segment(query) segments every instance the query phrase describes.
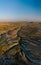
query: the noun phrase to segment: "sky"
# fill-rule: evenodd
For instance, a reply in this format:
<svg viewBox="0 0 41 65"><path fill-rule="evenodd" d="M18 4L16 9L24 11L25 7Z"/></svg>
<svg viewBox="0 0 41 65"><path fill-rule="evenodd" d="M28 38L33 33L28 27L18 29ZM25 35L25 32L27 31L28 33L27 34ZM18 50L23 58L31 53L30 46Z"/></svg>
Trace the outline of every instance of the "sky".
<svg viewBox="0 0 41 65"><path fill-rule="evenodd" d="M39 21L37 20L41 21L41 0L0 0L0 20L6 20L19 21L23 21L21 20L25 21L23 20L30 21Z"/></svg>

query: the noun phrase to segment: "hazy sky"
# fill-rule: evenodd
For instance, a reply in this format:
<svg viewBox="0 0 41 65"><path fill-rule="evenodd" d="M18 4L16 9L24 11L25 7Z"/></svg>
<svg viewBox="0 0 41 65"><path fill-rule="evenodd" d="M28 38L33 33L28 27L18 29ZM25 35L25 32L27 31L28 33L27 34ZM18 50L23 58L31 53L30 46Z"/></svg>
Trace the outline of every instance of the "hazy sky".
<svg viewBox="0 0 41 65"><path fill-rule="evenodd" d="M15 21L20 20L41 20L41 0L0 0L0 20L4 20L2 19L7 20L7 19L10 20L17 20Z"/></svg>

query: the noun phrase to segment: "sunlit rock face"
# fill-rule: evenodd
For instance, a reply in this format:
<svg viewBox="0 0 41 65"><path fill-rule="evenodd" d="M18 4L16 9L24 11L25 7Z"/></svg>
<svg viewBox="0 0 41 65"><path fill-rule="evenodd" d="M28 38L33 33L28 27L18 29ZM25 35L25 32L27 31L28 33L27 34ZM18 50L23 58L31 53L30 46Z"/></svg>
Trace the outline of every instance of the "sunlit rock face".
<svg viewBox="0 0 41 65"><path fill-rule="evenodd" d="M0 57L2 55L8 50L14 46L18 45L20 43L18 43L20 39L17 35L16 31L15 34L12 30L11 34L8 34L8 32L1 34L0 45L1 45L0 48L1 49L0 54L1 52ZM12 37L12 33L16 35L15 36L13 35Z"/></svg>
<svg viewBox="0 0 41 65"><path fill-rule="evenodd" d="M8 25L1 25L6 28L3 28L1 27L2 29L0 30L0 65L11 65L12 64L12 65L15 65L16 64L15 58L14 57L18 56L16 55L17 52L19 54L20 51L19 40L21 39L17 36L18 27L17 26L14 26L14 24L11 25L10 23L9 26ZM10 28L11 27L11 28ZM1 31L2 31L2 32ZM12 58L13 58L13 59Z"/></svg>

